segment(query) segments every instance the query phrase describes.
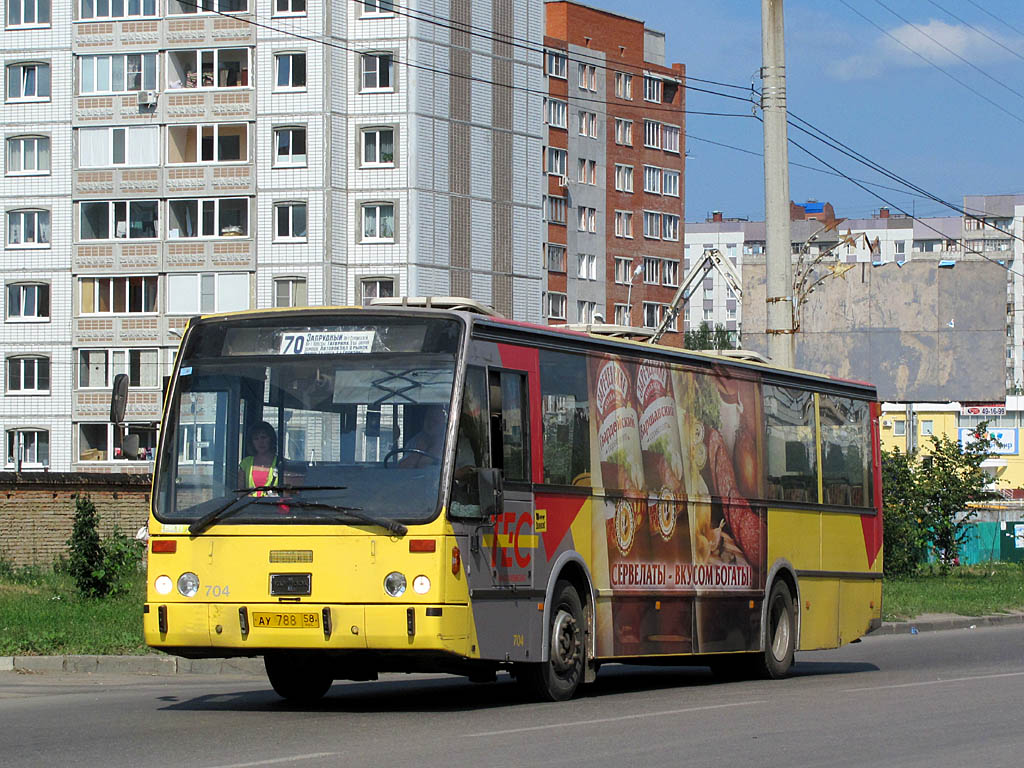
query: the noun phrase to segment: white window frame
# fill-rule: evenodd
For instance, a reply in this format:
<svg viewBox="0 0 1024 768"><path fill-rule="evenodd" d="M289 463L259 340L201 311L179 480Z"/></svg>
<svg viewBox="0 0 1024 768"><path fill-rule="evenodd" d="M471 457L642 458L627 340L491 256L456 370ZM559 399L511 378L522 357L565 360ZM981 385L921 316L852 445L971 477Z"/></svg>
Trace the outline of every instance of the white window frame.
<svg viewBox="0 0 1024 768"><path fill-rule="evenodd" d="M596 233L597 229L596 223L597 217L597 212L595 208L584 206L578 206L578 231L585 232Z"/></svg>
<svg viewBox="0 0 1024 768"><path fill-rule="evenodd" d="M644 146L648 148L661 149L662 145L662 134L663 124L657 121L644 119Z"/></svg>
<svg viewBox="0 0 1024 768"><path fill-rule="evenodd" d="M624 326L629 325L630 320L629 313L629 306L626 304L616 303L613 311L614 323L617 325L622 325Z"/></svg>
<svg viewBox="0 0 1024 768"><path fill-rule="evenodd" d="M301 17L308 15L308 4L307 0L272 0L273 4L272 17ZM302 5L298 10L293 7L298 5Z"/></svg>
<svg viewBox="0 0 1024 768"><path fill-rule="evenodd" d="M653 257L644 257L643 283L657 286L661 284L661 259Z"/></svg>
<svg viewBox="0 0 1024 768"><path fill-rule="evenodd" d="M662 169L656 166L644 165L644 193L662 195Z"/></svg>
<svg viewBox="0 0 1024 768"><path fill-rule="evenodd" d="M657 211L643 210L643 220L644 238L649 239L661 240L662 235L662 213Z"/></svg>
<svg viewBox="0 0 1024 768"><path fill-rule="evenodd" d="M49 283L33 281L18 281L5 284L5 322L49 322L51 313L51 287ZM14 303L11 299L12 291L19 292L17 303L19 310L19 314L11 315L11 308ZM33 314L25 314L24 309L27 305L34 308ZM31 301L27 301L29 293L33 294ZM43 306L46 314L41 314Z"/></svg>
<svg viewBox="0 0 1024 768"><path fill-rule="evenodd" d="M52 0L48 1L45 6L45 19L40 19L40 0L7 0L5 19L7 29L43 29L51 27L52 11ZM26 20L29 16L33 17L31 21ZM13 13L17 9L17 16Z"/></svg>
<svg viewBox="0 0 1024 768"><path fill-rule="evenodd" d="M362 304L365 305L369 299L392 297L395 295L395 277L381 276L383 277L362 277L359 281L359 297ZM386 286L388 289L386 293L382 293L382 289ZM367 288L373 286L373 291L368 292Z"/></svg>
<svg viewBox="0 0 1024 768"><path fill-rule="evenodd" d="M52 92L51 67L49 62L39 61L27 61L23 62L12 62L5 67L5 99L7 103L38 103L50 101ZM28 70L32 70L32 95L25 95L29 81ZM18 96L12 95L11 85L16 76L19 90ZM39 95L45 83L45 94ZM39 76L42 72L46 72L45 77Z"/></svg>
<svg viewBox="0 0 1024 768"><path fill-rule="evenodd" d="M168 201L167 220L167 240L197 240L241 237L246 238L251 237L251 219L250 215L251 203L249 197L218 197L216 198L172 198ZM172 223L171 206L175 204L187 203L196 202L196 219L195 230L197 234L192 235L182 234L173 235L171 227ZM245 212L244 226L241 232L234 232L232 228L240 225L233 224L227 225L221 221L221 210L223 205L229 201L236 203L241 200L245 203L242 207ZM213 232L204 231L207 221L207 213L212 213Z"/></svg>
<svg viewBox="0 0 1024 768"><path fill-rule="evenodd" d="M567 245L556 243L546 243L545 254L546 262L545 260L546 269L550 272L565 273L567 270Z"/></svg>
<svg viewBox="0 0 1024 768"><path fill-rule="evenodd" d="M157 275L82 275L77 278L76 288L79 298L79 315L85 317L99 316L150 315L158 314L160 304L159 293L159 281ZM131 310L131 288L133 280L141 280L141 297L143 308L137 311ZM91 282L93 312L85 312L84 296L88 285ZM100 305L100 292L106 287L109 311L95 311ZM123 290L124 311L115 310L115 294ZM152 296L153 306L147 309L145 305L148 294ZM152 293L146 290L152 286Z"/></svg>
<svg viewBox="0 0 1024 768"><path fill-rule="evenodd" d="M95 0L81 0L78 4L79 12L76 20L82 21L111 19L109 20L143 18L153 18L160 15L160 3L156 0L126 0L123 6L125 13L121 15L113 15L113 4L107 2L107 15L97 15ZM137 6L139 13L131 13L132 4ZM88 14L86 9L87 3L91 6Z"/></svg>
<svg viewBox="0 0 1024 768"><path fill-rule="evenodd" d="M137 126L119 126L83 127L77 130L78 169L90 168L154 167L161 164L160 125L139 125ZM94 136L104 144L103 150L106 156L101 164L89 165L85 159L86 138L91 141ZM149 133L149 162L135 163L134 158L145 158L145 154L139 151L139 145ZM116 137L121 136L121 150L122 162L116 162ZM129 144L133 150L129 152Z"/></svg>
<svg viewBox="0 0 1024 768"><path fill-rule="evenodd" d="M73 462L77 464L110 463L120 463L129 462L121 455L117 455L122 446L117 445L119 433L115 429L115 425L106 423L86 422L79 422L76 432L77 452ZM98 431L105 428L106 438L106 444L103 450L105 455L101 458L93 459L82 458L82 430L92 428ZM128 434L141 429L153 433L154 444L158 436L158 425L146 423L126 423L125 427ZM145 455L141 458L135 458L129 461L134 464L140 464L151 460L150 455Z"/></svg>
<svg viewBox="0 0 1024 768"><path fill-rule="evenodd" d="M577 68L579 89L593 92L597 92L597 70L595 65L579 62Z"/></svg>
<svg viewBox="0 0 1024 768"><path fill-rule="evenodd" d="M562 100L551 98L545 98L545 120L549 126L557 128L566 129L567 125L568 103Z"/></svg>
<svg viewBox="0 0 1024 768"><path fill-rule="evenodd" d="M680 154L680 147L681 127L668 124L661 124L662 130L662 135L661 140L663 151L675 154Z"/></svg>
<svg viewBox="0 0 1024 768"><path fill-rule="evenodd" d="M396 165L395 159L397 152L396 140L397 130L392 126L378 126L360 129L360 162L363 167L392 167ZM390 160L383 159L381 148L383 144L381 139L384 132L391 132L391 144L392 148ZM377 160L370 161L366 159L368 146L372 146L368 142L371 136L376 136L375 142L371 143Z"/></svg>
<svg viewBox="0 0 1024 768"><path fill-rule="evenodd" d="M632 133L633 121L622 118L615 118L615 143L621 146L632 146L633 142Z"/></svg>
<svg viewBox="0 0 1024 768"><path fill-rule="evenodd" d="M548 175L553 175L563 177L567 176L568 153L566 149L550 146L546 148L545 157L545 170Z"/></svg>
<svg viewBox="0 0 1024 768"><path fill-rule="evenodd" d="M662 213L662 239L666 241L675 242L679 241L680 227L680 217L674 214Z"/></svg>
<svg viewBox="0 0 1024 768"><path fill-rule="evenodd" d="M273 279L274 307L300 307L309 305L308 296L308 279L304 276L278 276ZM286 303L281 303L282 295L282 288L285 295Z"/></svg>
<svg viewBox="0 0 1024 768"><path fill-rule="evenodd" d="M5 220L5 243L7 248L28 249L50 249L51 227L50 209L36 208L19 208L6 211ZM18 226L18 239L12 238L13 227L17 220ZM31 232L31 239L26 239L26 234L30 228L25 225L28 221L32 221Z"/></svg>
<svg viewBox="0 0 1024 768"><path fill-rule="evenodd" d="M624 257L614 257L614 280L615 284L624 285L628 285L632 276L632 258Z"/></svg>
<svg viewBox="0 0 1024 768"><path fill-rule="evenodd" d="M373 201L361 203L359 207L360 215L359 223L360 243L392 243L396 242L397 218L397 207L393 201ZM391 216L392 230L390 235L383 235L379 233L383 215L387 208L391 208ZM375 211L373 218L376 234L367 235L367 216L371 211Z"/></svg>
<svg viewBox="0 0 1024 768"><path fill-rule="evenodd" d="M221 165L244 164L250 162L251 142L249 123L184 123L168 125L166 129L167 141L166 164L172 166L205 165L216 164ZM171 133L172 129L176 132L180 131L195 130L194 142L196 151L196 160L170 161ZM240 127L244 130L245 145L239 159L220 159L219 154L220 147L219 140L221 131L227 128L236 129ZM203 159L202 154L202 146L207 128L212 130L214 156L210 159Z"/></svg>
<svg viewBox="0 0 1024 768"><path fill-rule="evenodd" d="M549 319L566 320L567 304L567 294L559 292L549 292L547 294L547 299L546 314Z"/></svg>
<svg viewBox="0 0 1024 768"><path fill-rule="evenodd" d="M359 0L360 9L360 18L378 18L394 16L394 4L393 0Z"/></svg>
<svg viewBox="0 0 1024 768"><path fill-rule="evenodd" d="M615 210L615 236L621 238L634 239L633 228L633 212L629 211Z"/></svg>
<svg viewBox="0 0 1024 768"><path fill-rule="evenodd" d="M180 4L180 10L172 10L170 1L167 5L167 17L206 15L214 15L241 14L250 12L249 4L257 0L234 0L245 3L244 9L224 9L220 7L222 4L227 5L233 4L228 0L183 0Z"/></svg>
<svg viewBox="0 0 1024 768"><path fill-rule="evenodd" d="M159 240L161 235L160 228L160 201L153 199L133 199L131 200L85 200L79 201L79 212L78 221L80 242L101 242L123 240ZM81 225L84 206L101 205L107 205L108 236L104 238L85 239L81 237L82 231ZM155 203L157 216L154 222L154 233L152 237L131 237L132 208L145 203ZM117 207L121 204L125 205L125 216L124 221L125 227L124 234L118 235Z"/></svg>
<svg viewBox="0 0 1024 768"><path fill-rule="evenodd" d="M663 99L663 83L661 79L650 75L645 74L643 77L644 101L655 103L661 103Z"/></svg>
<svg viewBox="0 0 1024 768"><path fill-rule="evenodd" d="M669 287L674 287L678 286L679 267L679 261L672 259L664 259L662 263L662 285Z"/></svg>
<svg viewBox="0 0 1024 768"><path fill-rule="evenodd" d="M251 287L250 272L203 272L199 273L172 273L167 276L168 295L166 315L190 315L245 310L251 307L250 285ZM237 293L242 288L241 295Z"/></svg>
<svg viewBox="0 0 1024 768"><path fill-rule="evenodd" d="M597 114L587 110L578 110L578 135L586 137L597 138Z"/></svg>
<svg viewBox="0 0 1024 768"><path fill-rule="evenodd" d="M680 172L672 169L664 168L662 174L662 194L666 196L675 197L680 197L680 182L681 176Z"/></svg>
<svg viewBox="0 0 1024 768"><path fill-rule="evenodd" d="M274 79L273 92L304 92L308 89L309 75L309 58L306 51L283 51L274 53ZM302 73L301 83L297 83L297 69L295 65L296 61L302 61ZM281 79L287 74L287 82L281 83ZM287 72L283 69L287 63Z"/></svg>
<svg viewBox="0 0 1024 768"><path fill-rule="evenodd" d="M588 280L597 280L597 261L596 254L579 253L577 256L577 278Z"/></svg>
<svg viewBox="0 0 1024 768"><path fill-rule="evenodd" d="M395 91L395 76L396 72L393 52L386 51L360 53L360 71L359 93L389 93ZM373 77L376 84L367 85L369 75ZM386 85L381 85L382 75L386 77L388 81ZM382 67L382 63L386 63L386 67Z"/></svg>
<svg viewBox="0 0 1024 768"><path fill-rule="evenodd" d="M894 419L893 422L893 436L906 436L906 419Z"/></svg>
<svg viewBox="0 0 1024 768"><path fill-rule="evenodd" d="M642 304L642 319L643 317L642 327L647 328L656 328L661 324L663 305L657 302L652 302L644 301Z"/></svg>
<svg viewBox="0 0 1024 768"><path fill-rule="evenodd" d="M584 300L577 300L577 322L582 323L593 323L596 310L596 302Z"/></svg>
<svg viewBox="0 0 1024 768"><path fill-rule="evenodd" d="M625 100L633 100L632 91L632 82L633 78L631 74L622 72L615 72L615 96Z"/></svg>
<svg viewBox="0 0 1024 768"><path fill-rule="evenodd" d="M50 395L52 382L52 369L50 356L36 354L13 354L7 357L4 375L4 391L6 395L15 396L31 396ZM46 387L40 387L40 367L45 369ZM26 387L26 371L32 369L31 385ZM12 377L15 373L18 380L18 386L11 387Z"/></svg>
<svg viewBox="0 0 1024 768"><path fill-rule="evenodd" d="M300 200L276 201L273 206L273 242L307 242L309 229L308 202ZM300 235L295 235L296 223L296 214L300 208L305 210L305 232ZM288 231L285 235L281 233L282 214L287 211Z"/></svg>
<svg viewBox="0 0 1024 768"><path fill-rule="evenodd" d="M623 164L615 164L615 175L614 182L616 191L632 194L634 190L633 177L634 166Z"/></svg>
<svg viewBox="0 0 1024 768"><path fill-rule="evenodd" d="M295 168L306 167L308 163L309 144L308 139L308 130L307 126L291 125L277 126L273 129L273 167L280 168ZM301 153L295 152L295 135L302 133L305 151ZM282 139L287 135L287 152L282 154Z"/></svg>
<svg viewBox="0 0 1024 768"><path fill-rule="evenodd" d="M564 80L567 79L568 57L564 52L549 50L545 51L546 60L545 71L548 76Z"/></svg>
<svg viewBox="0 0 1024 768"><path fill-rule="evenodd" d="M26 427L6 429L5 462L5 467L14 468L19 466L18 456L12 455L11 447L20 443L24 446L27 442L23 438L32 435L32 458L26 458L19 463L22 469L41 468L49 466L49 430L44 428ZM39 435L45 435L45 460L40 461L39 450Z"/></svg>
<svg viewBox="0 0 1024 768"><path fill-rule="evenodd" d="M121 53L88 55L78 57L79 81L79 95L97 95L135 93L146 90L155 90L159 81L158 55L155 51L143 53ZM129 87L129 67L134 59L138 59L139 87ZM118 88L114 81L118 74L118 68L122 87ZM98 87L101 80L105 80L106 88ZM87 78L92 81L87 87Z"/></svg>
<svg viewBox="0 0 1024 768"><path fill-rule="evenodd" d="M567 224L567 218L568 202L566 197L550 195L545 197L545 220L549 222L563 225Z"/></svg>
<svg viewBox="0 0 1024 768"><path fill-rule="evenodd" d="M161 388L162 374L159 349L150 347L112 348L90 348L79 348L75 362L74 385L76 390L86 391L105 390L111 386L116 375L123 373L129 376L129 384L132 388L157 389ZM102 355L102 363L103 377L101 381L94 383L83 382L83 372L98 364L88 357L94 355ZM146 375L143 371L143 366L153 366L154 370L150 372L150 383L145 383ZM138 376L133 378L133 369L137 369ZM138 358L133 365L133 354Z"/></svg>
<svg viewBox="0 0 1024 768"><path fill-rule="evenodd" d="M5 174L9 176L45 176L51 174L52 157L50 136L45 135L19 135L6 137L6 152ZM32 155L36 168L25 169L26 149L30 144L33 148ZM44 154L46 159L46 167L41 169L39 159ZM15 164L20 165L20 170L11 170ZM45 152L40 152L40 146L45 146Z"/></svg>
<svg viewBox="0 0 1024 768"><path fill-rule="evenodd" d="M253 87L253 49L245 47L232 47L230 48L192 48L167 50L165 60L167 91L195 91L249 89ZM235 85L218 86L221 57L229 53L234 53L245 51L245 62L238 79L248 81ZM172 62L176 56L180 58L189 54L195 54L195 85L189 85L187 81L188 74L186 71L186 81L177 80L177 68ZM203 57L208 54L212 61L212 84L203 84ZM277 69L275 60L275 77Z"/></svg>

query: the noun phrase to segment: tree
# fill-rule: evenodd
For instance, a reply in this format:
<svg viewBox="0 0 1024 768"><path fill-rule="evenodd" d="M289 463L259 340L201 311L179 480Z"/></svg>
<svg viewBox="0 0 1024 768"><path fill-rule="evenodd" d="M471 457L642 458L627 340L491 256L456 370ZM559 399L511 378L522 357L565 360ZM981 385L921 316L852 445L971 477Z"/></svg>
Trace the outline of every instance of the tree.
<svg viewBox="0 0 1024 768"><path fill-rule="evenodd" d="M897 446L892 452L882 451L884 573L886 577L899 577L912 575L926 558L928 545L926 532L918 516L923 506L923 499L918 486L917 467L914 455L901 452Z"/></svg>
<svg viewBox="0 0 1024 768"><path fill-rule="evenodd" d="M698 328L686 331L684 335L684 345L686 349L701 350L718 350L735 348L735 332L727 330L723 325L717 324L713 330L707 321L703 321Z"/></svg>

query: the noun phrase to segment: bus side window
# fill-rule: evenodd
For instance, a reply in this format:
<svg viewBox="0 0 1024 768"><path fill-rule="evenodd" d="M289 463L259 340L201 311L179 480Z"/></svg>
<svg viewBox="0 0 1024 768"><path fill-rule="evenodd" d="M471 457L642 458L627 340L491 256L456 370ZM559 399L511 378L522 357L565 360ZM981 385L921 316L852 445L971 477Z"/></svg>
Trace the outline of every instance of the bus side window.
<svg viewBox="0 0 1024 768"><path fill-rule="evenodd" d="M488 440L486 403L487 399L487 383L484 369L472 366L467 369L455 452L454 477L451 500L451 512L453 517L479 517L481 513L476 469L487 467Z"/></svg>
<svg viewBox="0 0 1024 768"><path fill-rule="evenodd" d="M492 466L501 470L505 482L529 482L529 457L527 447L527 410L525 402L525 375L518 372L491 370L489 374L491 439L491 450Z"/></svg>

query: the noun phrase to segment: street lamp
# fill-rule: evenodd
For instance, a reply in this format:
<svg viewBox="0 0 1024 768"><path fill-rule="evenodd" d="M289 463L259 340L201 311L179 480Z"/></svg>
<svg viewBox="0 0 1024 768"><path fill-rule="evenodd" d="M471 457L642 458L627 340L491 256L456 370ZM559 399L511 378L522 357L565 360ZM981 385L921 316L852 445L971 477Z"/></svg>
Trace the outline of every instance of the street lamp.
<svg viewBox="0 0 1024 768"><path fill-rule="evenodd" d="M643 271L644 267L641 261L633 271L628 282L627 299L627 304L626 325L631 326L631 312L632 308L631 303L631 294L634 281Z"/></svg>

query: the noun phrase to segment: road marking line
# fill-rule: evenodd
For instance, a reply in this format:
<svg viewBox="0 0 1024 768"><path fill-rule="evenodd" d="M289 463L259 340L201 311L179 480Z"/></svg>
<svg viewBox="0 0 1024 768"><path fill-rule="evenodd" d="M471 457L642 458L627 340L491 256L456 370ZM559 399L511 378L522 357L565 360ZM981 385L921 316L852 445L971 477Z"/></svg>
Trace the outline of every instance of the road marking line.
<svg viewBox="0 0 1024 768"><path fill-rule="evenodd" d="M948 683L1024 676L1024 671L1020 672L1004 673L944 679L940 680L915 682L911 683L897 684L860 688L846 689L842 692L856 692L915 687Z"/></svg>
<svg viewBox="0 0 1024 768"><path fill-rule="evenodd" d="M714 710L726 708L764 704L768 702L765 700L758 700L680 709L639 714L579 721L554 723L542 725L466 734L466 737L478 737L502 735L586 725L592 725L624 721L628 720Z"/></svg>
<svg viewBox="0 0 1024 768"><path fill-rule="evenodd" d="M215 766L211 766L208 768L250 768L254 766L259 766L288 763L340 755L342 753L336 752L322 752L320 753L314 753L277 758L241 763L237 763Z"/></svg>

